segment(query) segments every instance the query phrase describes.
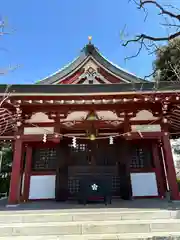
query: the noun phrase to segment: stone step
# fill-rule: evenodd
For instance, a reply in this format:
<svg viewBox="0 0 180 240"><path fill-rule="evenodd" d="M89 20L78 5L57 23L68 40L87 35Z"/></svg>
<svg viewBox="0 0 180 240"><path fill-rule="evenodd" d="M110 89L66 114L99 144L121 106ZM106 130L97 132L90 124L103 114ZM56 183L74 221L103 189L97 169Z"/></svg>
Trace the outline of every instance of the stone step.
<svg viewBox="0 0 180 240"><path fill-rule="evenodd" d="M92 212L94 211L74 212L68 212L70 211L65 212L60 210L55 211L57 212L49 212L45 211L36 213L35 211L31 212L1 212L0 215L0 224L3 223L33 223L38 222L36 223L51 222L65 222L88 221L102 221L106 220L111 221L136 220L142 220L165 219L180 219L180 210L172 211L161 210L153 211L109 211L111 210L103 211L98 211Z"/></svg>
<svg viewBox="0 0 180 240"><path fill-rule="evenodd" d="M163 232L161 233L154 233L132 234L108 234L88 235L74 235L62 236L58 235L54 236L20 236L4 237L0 237L0 240L45 240L143 240L141 239L148 240L153 240L157 239L162 240L179 240L180 238L180 232L172 233L167 232Z"/></svg>
<svg viewBox="0 0 180 240"><path fill-rule="evenodd" d="M11 236L35 236L54 235L52 236L61 235L59 236L68 235L81 235L106 234L141 234L154 233L173 232L175 233L180 231L180 219L163 219L159 220L134 220L112 221L86 221L78 222L80 221L68 222L34 223L20 223L2 224L1 222L0 229L0 237Z"/></svg>

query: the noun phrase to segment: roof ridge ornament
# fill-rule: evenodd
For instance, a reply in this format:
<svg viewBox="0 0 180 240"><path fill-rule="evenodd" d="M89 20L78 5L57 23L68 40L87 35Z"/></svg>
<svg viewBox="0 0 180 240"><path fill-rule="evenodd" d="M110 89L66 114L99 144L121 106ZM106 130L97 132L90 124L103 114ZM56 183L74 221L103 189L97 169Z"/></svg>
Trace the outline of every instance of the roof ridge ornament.
<svg viewBox="0 0 180 240"><path fill-rule="evenodd" d="M89 44L91 44L92 38L92 36L88 36Z"/></svg>

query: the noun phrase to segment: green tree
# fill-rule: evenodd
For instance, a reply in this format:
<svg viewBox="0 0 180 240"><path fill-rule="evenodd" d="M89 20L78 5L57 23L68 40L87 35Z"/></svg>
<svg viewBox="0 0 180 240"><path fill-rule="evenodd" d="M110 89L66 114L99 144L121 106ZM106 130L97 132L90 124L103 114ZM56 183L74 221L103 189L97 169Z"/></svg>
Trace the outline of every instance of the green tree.
<svg viewBox="0 0 180 240"><path fill-rule="evenodd" d="M154 73L154 76L156 81L171 81L175 82L180 81L180 38L176 38L176 39L171 40L167 45L159 48L156 52L156 61L155 59L153 66L155 75Z"/></svg>
<svg viewBox="0 0 180 240"><path fill-rule="evenodd" d="M171 144L172 150L174 161L176 173L177 180L179 188L179 192L180 190L180 139L173 139L175 140L171 140Z"/></svg>
<svg viewBox="0 0 180 240"><path fill-rule="evenodd" d="M1 156L0 173L0 195L6 193L8 194L10 181L10 177L12 165L12 149L10 145L8 144L6 144L1 147Z"/></svg>

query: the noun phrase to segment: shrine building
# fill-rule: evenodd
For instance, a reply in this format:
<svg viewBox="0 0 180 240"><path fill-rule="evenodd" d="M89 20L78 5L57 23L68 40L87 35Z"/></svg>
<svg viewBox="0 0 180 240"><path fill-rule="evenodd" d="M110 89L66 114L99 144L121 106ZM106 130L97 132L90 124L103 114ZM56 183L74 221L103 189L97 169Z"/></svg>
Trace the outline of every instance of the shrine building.
<svg viewBox="0 0 180 240"><path fill-rule="evenodd" d="M170 138L177 135L180 130L180 85L166 82L158 84L144 80L118 67L106 59L90 41L81 51L79 57L62 69L35 84L27 85L11 85L8 89L8 96L4 100L2 107L17 118L12 117L6 126L1 127L1 140L11 140L13 144L13 160L8 204L16 204L20 202L51 199L58 201L75 200L79 190L79 183L84 177L95 176L108 177L111 185L113 198L129 200L135 198L164 198L169 191L172 200L180 199L170 142ZM8 86L0 84L0 93L3 97Z"/></svg>

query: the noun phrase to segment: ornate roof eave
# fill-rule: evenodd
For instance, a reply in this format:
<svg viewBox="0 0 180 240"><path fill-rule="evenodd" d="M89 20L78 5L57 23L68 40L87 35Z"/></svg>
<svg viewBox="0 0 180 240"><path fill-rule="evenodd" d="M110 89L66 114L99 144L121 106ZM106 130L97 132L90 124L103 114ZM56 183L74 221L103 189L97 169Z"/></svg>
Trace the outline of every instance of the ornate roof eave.
<svg viewBox="0 0 180 240"><path fill-rule="evenodd" d="M62 69L61 69L52 75L36 83L37 84L54 84L58 81L60 82L70 75L79 68L84 65L87 60L91 57L93 59L98 63L105 69L106 69L112 74L116 76L117 78L126 80L124 81L127 82L133 83L142 82L146 82L145 80L134 75L118 67L108 60L103 56L102 56L98 50L93 44L89 43L83 48L79 57L78 57L72 62L68 65Z"/></svg>
<svg viewBox="0 0 180 240"><path fill-rule="evenodd" d="M36 84L53 84L59 80L59 81L63 79L71 73L77 68L86 60L87 56L84 55L86 54L81 54L81 55L71 62L71 63L67 65L63 68L46 78L37 82Z"/></svg>
<svg viewBox="0 0 180 240"><path fill-rule="evenodd" d="M86 85L77 85L73 84L65 85L67 84L61 85L62 84L57 85L45 84L46 85L40 84L23 84L11 85L9 86L5 84L0 84L0 96L4 96L4 94L8 88L11 97L30 96L85 96L114 95L112 96L119 95L136 95L151 94L159 96L164 96L161 94L168 95L179 96L180 99L180 83L168 82L161 82L157 85L155 82L148 82L131 84L126 83L112 84Z"/></svg>

